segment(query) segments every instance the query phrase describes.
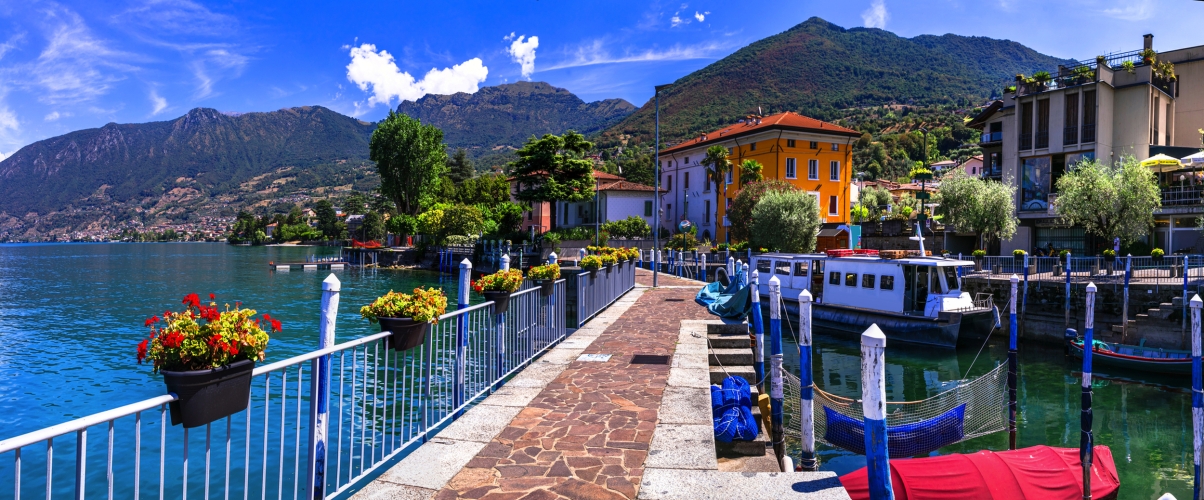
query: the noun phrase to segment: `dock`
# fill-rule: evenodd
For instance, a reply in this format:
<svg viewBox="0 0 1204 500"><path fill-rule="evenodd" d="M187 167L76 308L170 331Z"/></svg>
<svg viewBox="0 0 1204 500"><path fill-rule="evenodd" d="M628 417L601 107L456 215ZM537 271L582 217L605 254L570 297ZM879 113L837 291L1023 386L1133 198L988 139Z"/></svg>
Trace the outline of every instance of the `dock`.
<svg viewBox="0 0 1204 500"><path fill-rule="evenodd" d="M313 270L341 270L351 265L347 262L342 261L320 262L306 262L269 262L269 268L274 271L289 271L294 268L301 269L308 271Z"/></svg>

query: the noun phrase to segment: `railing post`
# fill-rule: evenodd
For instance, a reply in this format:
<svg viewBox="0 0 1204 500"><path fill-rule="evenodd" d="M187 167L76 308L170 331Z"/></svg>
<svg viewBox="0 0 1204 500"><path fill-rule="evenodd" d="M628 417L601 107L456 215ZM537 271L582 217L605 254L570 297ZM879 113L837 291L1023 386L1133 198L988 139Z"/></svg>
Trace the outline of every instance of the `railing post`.
<svg viewBox="0 0 1204 500"><path fill-rule="evenodd" d="M1070 328L1071 293L1071 270L1072 272L1071 262L1072 254L1068 253L1066 257L1066 263L1065 267L1066 273L1065 287L1064 328Z"/></svg>
<svg viewBox="0 0 1204 500"><path fill-rule="evenodd" d="M1091 382L1092 378L1093 326L1095 299L1097 289L1094 283L1089 283L1086 290L1086 302L1087 308L1085 318L1083 348L1081 425L1080 448L1080 455L1083 477L1083 499L1088 500L1092 499L1091 488L1091 470L1093 458L1093 442L1092 427L1093 423Z"/></svg>
<svg viewBox="0 0 1204 500"><path fill-rule="evenodd" d="M741 285L746 286L750 285L749 276L750 268L748 263L741 264L742 274L743 278L742 279Z"/></svg>
<svg viewBox="0 0 1204 500"><path fill-rule="evenodd" d="M1201 496L1201 465L1202 443L1204 436L1204 376L1202 372L1201 356L1202 350L1201 327L1201 310L1204 306L1204 302L1197 293L1190 301L1192 320L1192 408L1194 455L1194 461L1193 500L1199 500Z"/></svg>
<svg viewBox="0 0 1204 500"><path fill-rule="evenodd" d="M704 252L701 256L701 264L700 271L701 281L707 282L706 276L707 262L707 257Z"/></svg>
<svg viewBox="0 0 1204 500"><path fill-rule="evenodd" d="M495 372L491 386L491 393L501 386L500 382L505 372L505 356L506 352L505 337L505 312L497 312L498 307L495 303L494 310L496 312L495 333ZM510 264L510 255L503 253L499 260L499 266L500 270L509 270Z"/></svg>
<svg viewBox="0 0 1204 500"><path fill-rule="evenodd" d="M313 488L311 497L320 500L326 497L326 482L325 471L327 454L326 450L330 377L330 354L311 361L310 400L310 421L308 441L307 484ZM322 283L318 349L324 349L335 344L335 333L341 284L337 277L332 273Z"/></svg>
<svg viewBox="0 0 1204 500"><path fill-rule="evenodd" d="M676 254L676 259L675 261L677 265L677 275L679 278L683 277L683 252L679 250Z"/></svg>
<svg viewBox="0 0 1204 500"><path fill-rule="evenodd" d="M799 318L800 328L799 333L800 369L801 448L800 464L803 471L818 471L818 464L815 453L813 399L811 314L812 302L812 296L809 291L804 289L799 296Z"/></svg>
<svg viewBox="0 0 1204 500"><path fill-rule="evenodd" d="M1009 300L1010 325L1008 359L1008 375L1007 379L1008 389L1008 416L1009 450L1016 450L1017 377L1018 360L1017 355L1017 290L1019 279L1014 273L1010 279L1011 287L1011 294Z"/></svg>
<svg viewBox="0 0 1204 500"><path fill-rule="evenodd" d="M1127 339L1128 327L1129 292L1130 281L1131 277L1131 263L1132 255L1130 254L1125 257L1125 271L1123 293L1122 322L1122 330L1121 343L1125 343Z"/></svg>
<svg viewBox="0 0 1204 500"><path fill-rule="evenodd" d="M734 279L735 275L735 259L729 255L727 259L727 269L726 269L729 280Z"/></svg>
<svg viewBox="0 0 1204 500"><path fill-rule="evenodd" d="M885 412L886 397L885 392L885 352L886 338L877 325L873 324L861 335L861 361L864 434L867 468L868 485L870 497L875 500L893 500L894 496L891 481Z"/></svg>
<svg viewBox="0 0 1204 500"><path fill-rule="evenodd" d="M1183 277L1183 292L1181 298L1181 305L1187 300L1188 286L1189 263L1190 255L1183 255L1183 262L1182 271ZM1186 330L1187 316L1187 307L1183 307L1181 333Z"/></svg>
<svg viewBox="0 0 1204 500"><path fill-rule="evenodd" d="M783 403L783 383L782 379L783 353L781 331L781 315L780 280L774 275L769 281L770 321L770 362L769 371L771 411L771 437L775 454L778 461L779 469L783 467L782 460L784 453Z"/></svg>
<svg viewBox="0 0 1204 500"><path fill-rule="evenodd" d="M756 379L755 384L758 388L759 392L764 393L765 386L764 383L765 378L764 363L764 328L759 293L755 287L750 290L751 309L750 313L754 336L753 347L753 365ZM755 283L759 278L755 269L753 270L752 281Z"/></svg>
<svg viewBox="0 0 1204 500"><path fill-rule="evenodd" d="M457 327L455 347L453 402L453 407L458 408L462 407L465 401L466 365L466 356L469 314L459 314L457 318ZM457 309L463 309L469 307L469 293L471 289L471 279L472 263L466 258L460 262L460 272L458 290L458 300Z"/></svg>

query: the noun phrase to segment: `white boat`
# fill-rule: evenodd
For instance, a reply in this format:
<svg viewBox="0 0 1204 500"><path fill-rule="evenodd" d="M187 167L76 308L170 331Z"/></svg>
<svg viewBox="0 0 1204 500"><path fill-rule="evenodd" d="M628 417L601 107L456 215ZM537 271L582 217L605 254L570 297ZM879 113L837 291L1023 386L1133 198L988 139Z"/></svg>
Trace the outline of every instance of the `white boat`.
<svg viewBox="0 0 1204 500"><path fill-rule="evenodd" d="M812 319L815 326L859 335L872 324L876 324L893 340L946 347L983 339L999 320L990 294L979 294L975 297L961 290L958 268L973 266L973 262L947 258L915 255L896 258L883 258L875 251L836 250L825 254L800 254L770 253L753 256L750 266L757 269L759 276L757 289L761 296L768 297L768 281L775 276L779 279L783 298L789 311L797 313L797 300L802 290L809 290L813 297Z"/></svg>

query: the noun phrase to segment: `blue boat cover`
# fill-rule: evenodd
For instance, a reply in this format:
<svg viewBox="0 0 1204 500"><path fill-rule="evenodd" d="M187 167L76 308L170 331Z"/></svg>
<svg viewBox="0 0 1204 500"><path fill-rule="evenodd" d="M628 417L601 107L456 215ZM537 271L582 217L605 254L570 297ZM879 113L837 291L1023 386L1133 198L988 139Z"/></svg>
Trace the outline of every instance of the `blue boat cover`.
<svg viewBox="0 0 1204 500"><path fill-rule="evenodd" d="M887 427L887 441L890 458L905 458L928 454L940 448L960 441L964 436L964 426L965 404L961 404L933 418L914 423ZM847 416L824 406L826 420L825 441L858 454L865 454L864 421Z"/></svg>
<svg viewBox="0 0 1204 500"><path fill-rule="evenodd" d="M746 380L741 377L729 376L724 379L722 387L711 385L711 392L713 420L715 436L718 442L730 443L735 440L750 441L756 438L759 431L759 427L751 411L751 395L750 388Z"/></svg>
<svg viewBox="0 0 1204 500"><path fill-rule="evenodd" d="M711 313L725 319L742 320L746 318L751 311L752 305L750 293L751 287L739 285L744 282L743 275L743 270L737 270L731 284L725 288L719 281L712 282L703 287L696 295L696 302L705 307Z"/></svg>

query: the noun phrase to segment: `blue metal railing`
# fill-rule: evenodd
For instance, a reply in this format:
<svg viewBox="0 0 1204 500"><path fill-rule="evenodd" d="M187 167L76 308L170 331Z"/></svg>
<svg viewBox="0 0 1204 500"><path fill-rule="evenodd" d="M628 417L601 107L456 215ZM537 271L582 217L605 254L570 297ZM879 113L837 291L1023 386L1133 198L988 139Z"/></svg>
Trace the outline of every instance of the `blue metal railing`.
<svg viewBox="0 0 1204 500"><path fill-rule="evenodd" d="M617 264L600 270L582 272L576 276L577 295L576 324L580 325L600 312L624 294L635 286L635 263L628 262L624 264Z"/></svg>

